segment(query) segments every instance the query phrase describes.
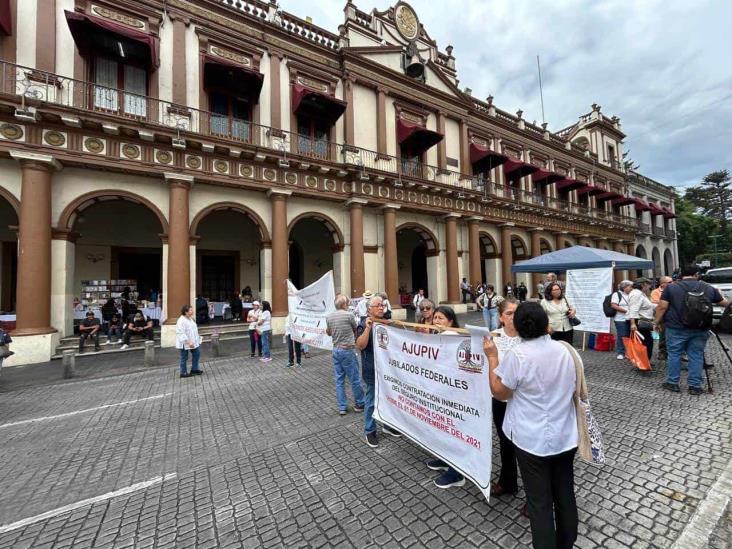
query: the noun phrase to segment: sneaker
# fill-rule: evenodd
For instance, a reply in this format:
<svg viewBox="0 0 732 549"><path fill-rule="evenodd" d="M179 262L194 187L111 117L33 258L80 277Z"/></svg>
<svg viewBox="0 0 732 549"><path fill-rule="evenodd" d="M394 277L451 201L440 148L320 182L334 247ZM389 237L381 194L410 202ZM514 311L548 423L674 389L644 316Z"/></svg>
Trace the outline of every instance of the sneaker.
<svg viewBox="0 0 732 549"><path fill-rule="evenodd" d="M82 348L81 348L78 350L78 354L82 354L84 353L84 349Z"/></svg>
<svg viewBox="0 0 732 549"><path fill-rule="evenodd" d="M191 373L193 375L202 375L203 373L203 371L201 370L191 370L190 374Z"/></svg>
<svg viewBox="0 0 732 549"><path fill-rule="evenodd" d="M386 426L383 426L383 431L384 433L396 438L401 438L402 436L403 435L399 432Z"/></svg>
<svg viewBox="0 0 732 549"><path fill-rule="evenodd" d="M680 385L667 382L662 383L662 388L669 391L677 393L681 392L679 386Z"/></svg>
<svg viewBox="0 0 732 549"><path fill-rule="evenodd" d="M465 485L465 480L463 476L459 473L453 469L449 469L433 481L435 486L439 488L446 489L452 487L459 487Z"/></svg>
<svg viewBox="0 0 732 549"><path fill-rule="evenodd" d="M518 491L517 487L511 490L506 488L501 484L497 482L498 483L492 483L490 489L490 495L494 497L498 497L506 494L515 495Z"/></svg>
<svg viewBox="0 0 732 549"><path fill-rule="evenodd" d="M100 352L101 349L99 347L95 347L94 351L96 352Z"/></svg>
<svg viewBox="0 0 732 549"><path fill-rule="evenodd" d="M255 358L255 354L250 354L250 357L248 358Z"/></svg>
<svg viewBox="0 0 732 549"><path fill-rule="evenodd" d="M295 364L290 362L285 365L285 368L292 368L294 365Z"/></svg>
<svg viewBox="0 0 732 549"><path fill-rule="evenodd" d="M120 345L124 342L121 340L116 341L114 344L118 344Z"/></svg>
<svg viewBox="0 0 732 549"><path fill-rule="evenodd" d="M261 358L260 361L263 362L271 362L272 360L271 356L270 358Z"/></svg>
<svg viewBox="0 0 732 549"><path fill-rule="evenodd" d="M124 350L128 348L130 346L126 344L123 344L120 348L120 350Z"/></svg>
<svg viewBox="0 0 732 549"><path fill-rule="evenodd" d="M622 360L626 357L622 354L617 354L616 359L618 360Z"/></svg>
<svg viewBox="0 0 732 549"><path fill-rule="evenodd" d="M303 367L301 363L297 363L296 365L298 369L302 369Z"/></svg>
<svg viewBox="0 0 732 549"><path fill-rule="evenodd" d="M347 410L339 410L339 415L341 416L345 416L347 414Z"/></svg>
<svg viewBox="0 0 732 549"><path fill-rule="evenodd" d="M180 376L181 378L185 378L192 377L192 375L194 374L186 372L188 373L181 373Z"/></svg>
<svg viewBox="0 0 732 549"><path fill-rule="evenodd" d="M101 344L102 345L106 346L112 344L111 341L107 341Z"/></svg>
<svg viewBox="0 0 732 549"><path fill-rule="evenodd" d="M373 448L377 448L378 446L378 440L376 432L374 431L375 432L368 433L365 437L366 442L369 447Z"/></svg>
<svg viewBox="0 0 732 549"><path fill-rule="evenodd" d="M353 409L355 413L356 412L363 412L364 410L364 409L363 405L354 405Z"/></svg>
<svg viewBox="0 0 732 549"><path fill-rule="evenodd" d="M431 459L426 462L427 467L431 470L436 471L446 471L450 468L445 462L439 459Z"/></svg>
<svg viewBox="0 0 732 549"><path fill-rule="evenodd" d="M689 395L701 395L705 393L704 389L700 387L689 387L688 390Z"/></svg>

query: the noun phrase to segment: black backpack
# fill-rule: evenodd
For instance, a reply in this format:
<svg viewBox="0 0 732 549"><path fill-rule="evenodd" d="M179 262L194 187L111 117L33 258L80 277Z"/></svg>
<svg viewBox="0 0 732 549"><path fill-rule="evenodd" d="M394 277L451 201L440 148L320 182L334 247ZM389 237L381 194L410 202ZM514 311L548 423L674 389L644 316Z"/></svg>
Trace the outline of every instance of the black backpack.
<svg viewBox="0 0 732 549"><path fill-rule="evenodd" d="M721 316L718 326L718 330L723 333L732 334L732 305L728 305L724 310Z"/></svg>
<svg viewBox="0 0 732 549"><path fill-rule="evenodd" d="M684 304L684 308L682 316L682 322L685 327L692 329L707 329L712 326L713 318L713 305L706 292L707 288L706 283L699 281L695 287L691 288L687 283L683 282L678 283L685 292Z"/></svg>
<svg viewBox="0 0 732 549"><path fill-rule="evenodd" d="M612 293L605 297L602 305L605 316L609 318L615 317L618 311L612 307L612 298L614 294ZM620 291L617 292L619 299L619 304L621 299Z"/></svg>

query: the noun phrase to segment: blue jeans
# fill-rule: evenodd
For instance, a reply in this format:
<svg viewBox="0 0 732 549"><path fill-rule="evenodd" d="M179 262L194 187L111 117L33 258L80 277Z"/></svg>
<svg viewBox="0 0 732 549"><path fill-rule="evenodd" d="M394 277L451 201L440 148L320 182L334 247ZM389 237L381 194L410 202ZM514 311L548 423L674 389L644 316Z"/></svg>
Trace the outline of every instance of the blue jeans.
<svg viewBox="0 0 732 549"><path fill-rule="evenodd" d="M180 355L180 374L187 374L187 360L188 352L190 351L192 359L191 364L191 371L199 371L200 347L197 347L193 349L179 349Z"/></svg>
<svg viewBox="0 0 732 549"><path fill-rule="evenodd" d="M262 344L262 354L263 358L271 358L270 351L270 342L271 330L261 332L260 336Z"/></svg>
<svg viewBox="0 0 732 549"><path fill-rule="evenodd" d="M360 382L360 376L358 370L358 363L354 349L344 349L334 348L332 352L336 387L336 393L339 409L343 411L347 409L347 400L344 381L347 375L350 382L356 406L363 407L364 403L364 397Z"/></svg>
<svg viewBox="0 0 732 549"><path fill-rule="evenodd" d="M496 307L491 309L485 308L482 309L482 313L485 326L492 331L498 329L499 325L498 315L498 311Z"/></svg>
<svg viewBox="0 0 732 549"><path fill-rule="evenodd" d="M375 385L364 381L365 392L364 395L364 432L366 435L376 431L376 423L373 418L375 391Z"/></svg>
<svg viewBox="0 0 732 549"><path fill-rule="evenodd" d="M630 333L630 329L629 322L624 320L625 321L615 321L616 332L616 336L615 349L617 354L621 354L625 355L625 349L622 337L629 337Z"/></svg>
<svg viewBox="0 0 732 549"><path fill-rule="evenodd" d="M666 328L667 364L667 382L678 385L680 379L681 357L684 350L688 356L688 386L701 388L705 346L710 334L707 330Z"/></svg>

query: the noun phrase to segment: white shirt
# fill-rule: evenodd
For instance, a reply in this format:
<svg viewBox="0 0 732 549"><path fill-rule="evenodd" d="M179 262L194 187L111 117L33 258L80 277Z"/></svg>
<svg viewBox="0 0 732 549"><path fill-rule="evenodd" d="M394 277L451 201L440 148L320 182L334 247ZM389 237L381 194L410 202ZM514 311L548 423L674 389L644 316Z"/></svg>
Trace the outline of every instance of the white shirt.
<svg viewBox="0 0 732 549"><path fill-rule="evenodd" d="M502 326L494 332L500 336L498 337L494 337L493 340L498 352L499 363L504 357L507 351L511 349L521 342L520 336L507 336L505 330Z"/></svg>
<svg viewBox="0 0 732 549"><path fill-rule="evenodd" d="M547 314L549 321L549 325L553 331L568 331L573 329L573 327L569 321L567 314L569 307L567 300L562 298L558 304L556 304L550 299L545 299L541 301L541 305Z"/></svg>
<svg viewBox="0 0 732 549"><path fill-rule="evenodd" d="M611 299L611 303L619 306L627 311L629 310L629 305L628 294L626 294L622 291L615 291L612 295ZM626 313L622 313L616 310L616 315L612 318L617 322L622 322L627 320Z"/></svg>
<svg viewBox="0 0 732 549"><path fill-rule="evenodd" d="M568 349L547 335L531 340L524 340L506 352L495 371L504 385L514 392L509 400L503 424L503 431L519 448L536 456L555 455L576 447L578 443L576 415L573 399L576 385L576 373L573 359Z"/></svg>
<svg viewBox="0 0 732 549"><path fill-rule="evenodd" d="M414 296L413 301L413 306L417 309L418 309L420 304L425 298L425 296L418 293Z"/></svg>
<svg viewBox="0 0 732 549"><path fill-rule="evenodd" d="M256 330L257 326L257 322L261 313L261 309L251 309L247 315L247 320L251 319L248 328L250 330Z"/></svg>
<svg viewBox="0 0 732 549"><path fill-rule="evenodd" d="M199 336L196 322L193 318L189 318L185 315L181 315L176 322L176 349L185 349L196 348L200 346L202 338ZM188 346L188 341L193 342L193 347Z"/></svg>
<svg viewBox="0 0 732 549"><path fill-rule="evenodd" d="M391 311L392 311L392 308L390 303L388 299L383 299L382 302L384 306L384 312Z"/></svg>
<svg viewBox="0 0 732 549"><path fill-rule="evenodd" d="M628 296L629 306L629 310L626 316L627 319L641 319L651 320L653 319L656 306L650 300L640 289L633 289Z"/></svg>
<svg viewBox="0 0 732 549"><path fill-rule="evenodd" d="M370 298L362 298L358 303L356 311L357 311L357 315L359 318L367 316L368 312L368 302Z"/></svg>
<svg viewBox="0 0 732 549"><path fill-rule="evenodd" d="M259 326L259 330L262 332L271 331L271 312L263 310L258 319L263 321Z"/></svg>

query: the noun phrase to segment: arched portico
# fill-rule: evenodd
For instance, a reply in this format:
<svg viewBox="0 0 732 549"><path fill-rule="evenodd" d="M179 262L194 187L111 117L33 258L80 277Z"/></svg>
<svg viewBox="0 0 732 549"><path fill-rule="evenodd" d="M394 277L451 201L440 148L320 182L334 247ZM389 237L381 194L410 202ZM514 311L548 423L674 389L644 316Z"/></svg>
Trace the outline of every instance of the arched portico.
<svg viewBox="0 0 732 549"><path fill-rule="evenodd" d="M6 313L14 313L16 299L18 247L17 242L17 229L10 227L17 227L18 223L19 203L15 197L4 189L0 188L0 311Z"/></svg>
<svg viewBox="0 0 732 549"><path fill-rule="evenodd" d="M345 241L342 232L333 219L324 214L317 212L306 212L297 216L288 225L289 245L289 266L288 277L296 287L301 288L316 281L329 270L333 270L335 291L340 293L344 287L344 247Z"/></svg>
<svg viewBox="0 0 732 549"><path fill-rule="evenodd" d="M481 256L481 277L483 281L494 286L497 291L498 277L501 269L500 260L500 255L498 251L498 246L494 238L487 232L479 232Z"/></svg>
<svg viewBox="0 0 732 549"><path fill-rule="evenodd" d="M398 284L401 293L413 294L422 288L430 299L437 302L441 299L439 287L440 278L439 269L439 258L440 254L438 241L434 233L419 223L410 222L399 225L396 230L397 240Z"/></svg>

